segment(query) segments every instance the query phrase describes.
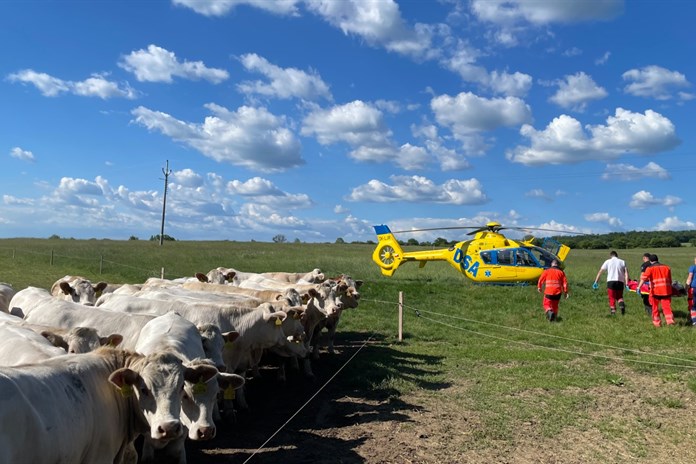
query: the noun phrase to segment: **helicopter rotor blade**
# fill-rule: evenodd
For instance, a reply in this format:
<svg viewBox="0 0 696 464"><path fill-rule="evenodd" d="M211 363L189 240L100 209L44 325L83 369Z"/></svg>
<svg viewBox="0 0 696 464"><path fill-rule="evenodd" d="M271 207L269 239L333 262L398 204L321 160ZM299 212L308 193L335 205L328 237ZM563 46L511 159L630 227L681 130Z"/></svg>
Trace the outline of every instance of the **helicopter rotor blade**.
<svg viewBox="0 0 696 464"><path fill-rule="evenodd" d="M476 229L480 227L476 226L455 226L453 227L440 227L434 228L412 229L408 230L392 231L392 234L402 233L417 232L431 231L444 230L455 230Z"/></svg>

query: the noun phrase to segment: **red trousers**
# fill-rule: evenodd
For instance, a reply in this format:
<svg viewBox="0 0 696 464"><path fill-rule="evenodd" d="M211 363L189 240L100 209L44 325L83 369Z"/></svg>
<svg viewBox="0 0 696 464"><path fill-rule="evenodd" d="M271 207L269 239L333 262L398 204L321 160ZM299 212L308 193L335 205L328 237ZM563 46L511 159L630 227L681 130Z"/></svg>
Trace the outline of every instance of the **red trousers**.
<svg viewBox="0 0 696 464"><path fill-rule="evenodd" d="M549 298L549 295L544 295L543 302L543 308L545 312L550 310L557 316L559 311L559 307L560 295L551 295L551 298Z"/></svg>
<svg viewBox="0 0 696 464"><path fill-rule="evenodd" d="M609 289L608 287L607 291L609 302L609 304L610 308L615 309L616 307L616 303L619 302L623 301L623 289L618 290L616 289Z"/></svg>
<svg viewBox="0 0 696 464"><path fill-rule="evenodd" d="M671 296L663 296L651 295L652 311L653 324L657 327L659 327L661 323L660 312L660 306L665 317L666 324L670 325L674 324L673 315L671 307Z"/></svg>

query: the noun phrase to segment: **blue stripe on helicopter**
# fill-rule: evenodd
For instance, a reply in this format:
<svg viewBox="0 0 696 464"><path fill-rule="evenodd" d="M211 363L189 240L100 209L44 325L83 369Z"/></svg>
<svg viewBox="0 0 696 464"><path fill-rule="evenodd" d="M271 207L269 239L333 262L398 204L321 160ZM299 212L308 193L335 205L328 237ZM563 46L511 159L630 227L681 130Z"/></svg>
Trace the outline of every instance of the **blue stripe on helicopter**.
<svg viewBox="0 0 696 464"><path fill-rule="evenodd" d="M384 225L380 225L376 226L373 226L377 235L387 234L391 233L391 232L388 226Z"/></svg>

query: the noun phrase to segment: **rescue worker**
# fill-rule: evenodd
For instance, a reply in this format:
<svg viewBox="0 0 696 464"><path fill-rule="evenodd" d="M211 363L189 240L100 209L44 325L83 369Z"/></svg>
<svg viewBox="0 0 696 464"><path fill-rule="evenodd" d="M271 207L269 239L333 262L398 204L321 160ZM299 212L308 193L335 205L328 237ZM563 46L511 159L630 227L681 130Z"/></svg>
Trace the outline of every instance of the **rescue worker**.
<svg viewBox="0 0 696 464"><path fill-rule="evenodd" d="M671 307L672 285L671 269L666 265L659 262L657 254L650 254L650 264L641 275L641 279L635 291L641 296L641 285L648 280L650 281L650 294L652 306L652 313L653 325L656 327L661 327L660 306L667 325L673 325L674 321Z"/></svg>
<svg viewBox="0 0 696 464"><path fill-rule="evenodd" d="M537 291L542 294L542 286L544 289L543 308L545 312L547 320L550 322L556 321L558 317L559 307L559 301L564 293L566 300L569 296L568 289L568 284L566 276L564 272L559 266L559 262L555 259L551 261L551 267L543 271L537 283Z"/></svg>
<svg viewBox="0 0 696 464"><path fill-rule="evenodd" d="M640 294L643 302L645 311L648 316L652 316L652 304L649 292L645 292ZM650 261L651 253L645 252L642 257L641 272L641 276L645 271L650 265ZM646 281L648 284L649 286L649 281ZM635 288L640 288L639 286Z"/></svg>
<svg viewBox="0 0 696 464"><path fill-rule="evenodd" d="M687 294L688 305L690 313L690 317L692 325L696 326L696 306L694 303L694 295L696 288L696 257L694 260L694 264L690 266L686 280L685 285L688 293Z"/></svg>
<svg viewBox="0 0 696 464"><path fill-rule="evenodd" d="M617 252L612 250L610 253L610 258L603 262L595 278L593 286L594 289L598 288L598 282L601 275L605 270L607 273L607 291L610 313L613 317L616 313L617 302L622 315L625 315L624 289L629 280L629 274L628 269L624 260L619 258Z"/></svg>

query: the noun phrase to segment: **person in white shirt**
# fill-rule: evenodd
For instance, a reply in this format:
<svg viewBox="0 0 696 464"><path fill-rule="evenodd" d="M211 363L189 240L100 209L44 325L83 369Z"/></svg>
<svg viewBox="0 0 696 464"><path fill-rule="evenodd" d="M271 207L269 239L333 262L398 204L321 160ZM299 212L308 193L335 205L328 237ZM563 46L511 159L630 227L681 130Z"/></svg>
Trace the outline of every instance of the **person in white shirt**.
<svg viewBox="0 0 696 464"><path fill-rule="evenodd" d="M629 279L628 269L624 260L620 259L616 251L610 251L610 257L601 266L594 281L593 288L598 288L598 281L602 273L605 271L607 272L607 291L611 315L615 315L617 302L622 315L625 314L625 303L623 297L623 293L625 286Z"/></svg>

